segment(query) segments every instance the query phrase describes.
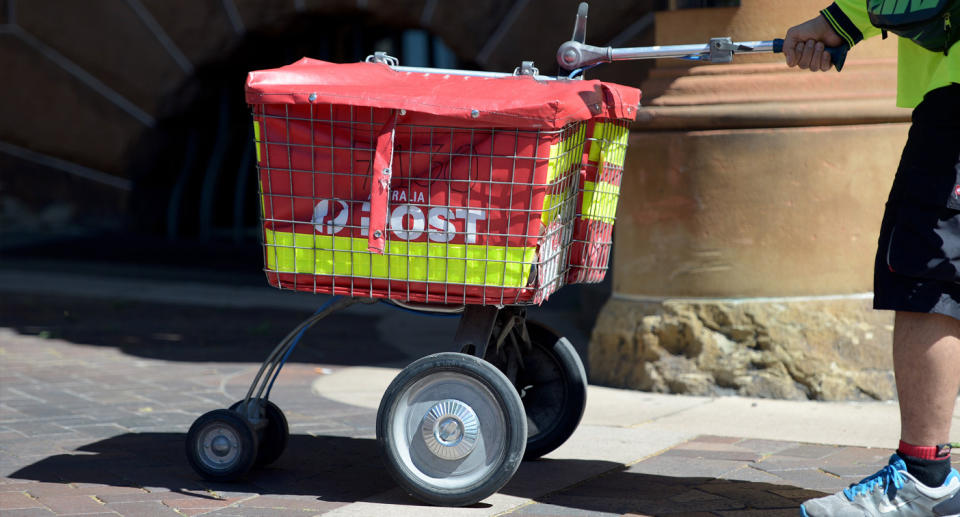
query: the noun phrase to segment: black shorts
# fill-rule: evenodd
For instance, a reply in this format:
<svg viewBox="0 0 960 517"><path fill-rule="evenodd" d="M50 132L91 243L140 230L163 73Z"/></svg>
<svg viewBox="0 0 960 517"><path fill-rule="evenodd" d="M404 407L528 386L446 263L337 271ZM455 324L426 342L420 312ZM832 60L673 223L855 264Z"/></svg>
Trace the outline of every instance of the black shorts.
<svg viewBox="0 0 960 517"><path fill-rule="evenodd" d="M960 320L960 84L954 84L928 93L913 113L909 135L886 207L881 228L875 265L874 304L875 309L944 314Z"/></svg>

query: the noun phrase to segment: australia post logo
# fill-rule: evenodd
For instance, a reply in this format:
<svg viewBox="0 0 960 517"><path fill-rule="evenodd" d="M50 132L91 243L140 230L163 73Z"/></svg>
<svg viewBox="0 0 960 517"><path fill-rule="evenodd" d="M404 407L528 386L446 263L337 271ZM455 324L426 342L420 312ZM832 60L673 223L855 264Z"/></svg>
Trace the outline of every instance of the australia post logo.
<svg viewBox="0 0 960 517"><path fill-rule="evenodd" d="M387 223L388 238L407 241L426 241L442 243L453 242L471 244L477 243L479 234L478 228L487 218L486 210L471 208L455 208L436 206L431 207L417 204L400 204L390 206ZM337 199L323 199L315 205L311 220L317 234L368 238L370 219L370 202L348 201ZM422 195L416 201L423 201Z"/></svg>

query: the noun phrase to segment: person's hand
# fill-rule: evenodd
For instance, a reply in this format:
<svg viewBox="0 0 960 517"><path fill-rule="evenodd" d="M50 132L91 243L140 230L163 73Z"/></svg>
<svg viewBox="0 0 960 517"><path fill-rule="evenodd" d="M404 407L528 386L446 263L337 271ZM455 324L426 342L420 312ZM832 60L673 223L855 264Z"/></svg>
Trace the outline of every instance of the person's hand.
<svg viewBox="0 0 960 517"><path fill-rule="evenodd" d="M808 69L812 71L828 71L832 63L830 54L824 51L824 47L834 47L844 44L844 40L837 34L829 23L821 14L816 17L789 29L784 39L783 51L786 57L786 64L790 67L796 66L802 69Z"/></svg>

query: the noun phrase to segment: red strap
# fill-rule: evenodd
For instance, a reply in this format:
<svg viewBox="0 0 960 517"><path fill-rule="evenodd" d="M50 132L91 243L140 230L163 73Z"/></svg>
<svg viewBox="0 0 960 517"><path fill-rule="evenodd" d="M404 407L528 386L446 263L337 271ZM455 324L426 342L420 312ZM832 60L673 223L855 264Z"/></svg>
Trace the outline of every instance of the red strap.
<svg viewBox="0 0 960 517"><path fill-rule="evenodd" d="M370 200L370 221L368 237L368 250L381 255L384 253L391 177L394 140L394 132L397 115L393 109L388 119L377 136L375 154L373 163Z"/></svg>
<svg viewBox="0 0 960 517"><path fill-rule="evenodd" d="M902 454L916 458L927 460L938 460L945 459L950 457L951 448L950 444L945 444L929 446L917 446L900 440L897 451Z"/></svg>

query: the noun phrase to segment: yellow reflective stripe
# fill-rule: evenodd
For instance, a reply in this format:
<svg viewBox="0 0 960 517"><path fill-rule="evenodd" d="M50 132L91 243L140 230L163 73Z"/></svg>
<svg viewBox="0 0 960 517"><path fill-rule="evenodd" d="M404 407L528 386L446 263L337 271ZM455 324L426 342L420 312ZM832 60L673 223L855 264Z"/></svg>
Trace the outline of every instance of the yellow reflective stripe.
<svg viewBox="0 0 960 517"><path fill-rule="evenodd" d="M526 286L536 255L536 248L393 241L387 239L384 255L368 252L368 239L294 233L265 230L267 269L282 273L296 273L384 279L419 282L435 282L451 284L517 288Z"/></svg>
<svg viewBox="0 0 960 517"><path fill-rule="evenodd" d="M554 144L550 146L548 162L548 172L546 182L547 185L552 184L561 169L558 158L561 155L560 150L560 145ZM556 216L557 210L553 208L555 202L554 195L548 193L544 196L541 220L546 226Z"/></svg>
<svg viewBox="0 0 960 517"><path fill-rule="evenodd" d="M602 141L607 124L598 122L594 125L593 132L589 138L589 146L588 163L598 163L600 158L600 147L601 149L600 141Z"/></svg>
<svg viewBox="0 0 960 517"><path fill-rule="evenodd" d="M625 154L628 142L629 129L618 124L606 123L596 123L592 134L589 140L589 147L588 162L597 164L606 163L622 168L625 161Z"/></svg>
<svg viewBox="0 0 960 517"><path fill-rule="evenodd" d="M621 126L613 126L616 128L615 133L615 153L610 163L612 163L616 166L621 168L624 166L629 137L629 128Z"/></svg>
<svg viewBox="0 0 960 517"><path fill-rule="evenodd" d="M582 218L592 220L596 220L612 224L614 223L620 188L612 183L606 182L597 182L597 183L585 181L583 191Z"/></svg>
<svg viewBox="0 0 960 517"><path fill-rule="evenodd" d="M558 143L550 146L548 166L547 184L552 184L558 176L569 173L574 165L582 159L583 145L586 128L584 124L580 124L575 133L569 135ZM543 211L541 221L545 224L549 224L558 214L562 206L572 192L572 181L571 184L560 194L547 194L544 198Z"/></svg>
<svg viewBox="0 0 960 517"><path fill-rule="evenodd" d="M254 143L258 167L261 163L261 136L260 125L258 121L254 119L253 121L254 137ZM266 216L265 201L263 194L262 178L258 178L260 189L260 198L262 211L261 215L265 217Z"/></svg>
<svg viewBox="0 0 960 517"><path fill-rule="evenodd" d="M260 162L261 160L261 151L260 147L261 143L261 136L260 125L255 119L253 122L254 136L254 141L257 161Z"/></svg>

